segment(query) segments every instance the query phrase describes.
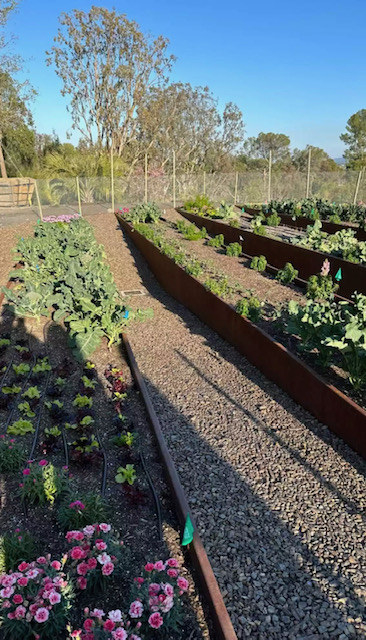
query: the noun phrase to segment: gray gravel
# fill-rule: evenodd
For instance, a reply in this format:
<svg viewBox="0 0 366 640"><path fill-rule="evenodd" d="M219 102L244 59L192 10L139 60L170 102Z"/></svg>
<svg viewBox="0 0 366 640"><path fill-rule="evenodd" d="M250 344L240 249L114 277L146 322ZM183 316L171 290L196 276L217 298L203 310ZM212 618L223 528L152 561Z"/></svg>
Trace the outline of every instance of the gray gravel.
<svg viewBox="0 0 366 640"><path fill-rule="evenodd" d="M133 304L154 307L155 319L129 328L129 335L140 367L146 379L158 415L239 638L309 640L328 640L366 637L365 602L365 463L340 440L263 376L230 346L160 288L141 257L130 242L126 242L111 216L101 214L90 219L100 240L104 240L115 278L120 289L143 289L151 294L132 299Z"/></svg>

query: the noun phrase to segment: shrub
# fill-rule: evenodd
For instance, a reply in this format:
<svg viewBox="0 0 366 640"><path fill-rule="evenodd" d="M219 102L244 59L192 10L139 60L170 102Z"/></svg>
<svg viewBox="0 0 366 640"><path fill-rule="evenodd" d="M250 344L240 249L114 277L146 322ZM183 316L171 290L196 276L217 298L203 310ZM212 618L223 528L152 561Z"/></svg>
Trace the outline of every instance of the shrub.
<svg viewBox="0 0 366 640"><path fill-rule="evenodd" d="M9 439L2 435L0 437L0 473L14 472L19 470L23 464L25 459L24 447L16 443L14 439Z"/></svg>
<svg viewBox="0 0 366 640"><path fill-rule="evenodd" d="M249 297L251 298L244 298L238 301L235 308L238 313L243 316L247 318L253 322L257 322L261 316L261 312L262 304L258 298L254 296Z"/></svg>
<svg viewBox="0 0 366 640"><path fill-rule="evenodd" d="M242 249L240 243L236 242L227 245L226 250L226 255L233 257L238 257L242 254Z"/></svg>
<svg viewBox="0 0 366 640"><path fill-rule="evenodd" d="M252 260L250 266L253 270L255 270L259 272L264 272L266 269L267 265L267 261L265 256L263 255L259 255L261 256L254 256Z"/></svg>
<svg viewBox="0 0 366 640"><path fill-rule="evenodd" d="M284 268L279 270L278 271L276 277L277 280L282 283L287 284L291 283L298 275L298 270L295 269L291 263L286 263Z"/></svg>
<svg viewBox="0 0 366 640"><path fill-rule="evenodd" d="M85 494L79 494L77 499L71 494L64 499L60 505L58 511L58 520L63 530L72 529L79 529L91 522L99 522L104 521L107 517L107 512L106 503L98 493L89 493Z"/></svg>
<svg viewBox="0 0 366 640"><path fill-rule="evenodd" d="M213 237L208 241L208 245L216 248L220 248L220 247L224 246L224 238L223 234L219 234Z"/></svg>
<svg viewBox="0 0 366 640"><path fill-rule="evenodd" d="M2 576L2 587L0 599L2 606L0 610L0 622L4 639L13 640L30 640L38 637L45 639L60 637L66 627L68 613L71 607L73 592L71 584L67 576L61 570L61 562L52 560L48 556L39 558L31 563L21 562L17 569L19 574L15 580L15 573L9 573Z"/></svg>
<svg viewBox="0 0 366 640"><path fill-rule="evenodd" d="M28 562L34 558L36 551L36 545L33 537L29 532L16 529L14 533L6 534L0 539L0 572L3 573L11 571L23 561Z"/></svg>

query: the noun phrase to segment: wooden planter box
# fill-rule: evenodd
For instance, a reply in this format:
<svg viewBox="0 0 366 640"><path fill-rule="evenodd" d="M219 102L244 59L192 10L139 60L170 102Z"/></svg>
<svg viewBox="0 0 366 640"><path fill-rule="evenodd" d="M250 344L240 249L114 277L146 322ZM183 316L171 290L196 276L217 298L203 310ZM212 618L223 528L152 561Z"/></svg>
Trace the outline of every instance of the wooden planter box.
<svg viewBox="0 0 366 640"><path fill-rule="evenodd" d="M30 206L34 188L35 179L27 178L0 178L0 209L5 208Z"/></svg>

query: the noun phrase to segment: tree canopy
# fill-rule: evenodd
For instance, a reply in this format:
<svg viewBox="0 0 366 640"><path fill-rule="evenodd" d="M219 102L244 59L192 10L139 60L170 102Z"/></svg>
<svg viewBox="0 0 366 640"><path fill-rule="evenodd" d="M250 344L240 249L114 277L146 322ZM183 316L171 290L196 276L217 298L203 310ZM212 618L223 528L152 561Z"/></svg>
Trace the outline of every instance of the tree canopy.
<svg viewBox="0 0 366 640"><path fill-rule="evenodd" d="M340 139L346 144L347 148L344 155L348 169L361 169L366 167L366 109L361 109L350 117L347 122L346 128L346 132L340 135Z"/></svg>

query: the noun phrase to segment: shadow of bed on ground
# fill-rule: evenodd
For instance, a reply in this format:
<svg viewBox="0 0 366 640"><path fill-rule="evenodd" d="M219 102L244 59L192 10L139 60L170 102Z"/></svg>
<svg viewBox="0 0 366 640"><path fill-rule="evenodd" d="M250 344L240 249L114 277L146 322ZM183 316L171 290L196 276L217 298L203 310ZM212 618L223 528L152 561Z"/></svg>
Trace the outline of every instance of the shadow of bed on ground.
<svg viewBox="0 0 366 640"><path fill-rule="evenodd" d="M300 421L317 437L331 447L360 473L366 477L366 465L364 460L343 441L298 404L279 387L265 376L232 346L206 325L182 304L169 295L160 285L150 269L145 259L129 237L123 233L117 223L116 229L123 234L126 243L133 257L144 287L155 298L167 309L174 314L179 315L190 332L204 337L208 346L215 352L238 368L246 377L260 388L295 418Z"/></svg>
<svg viewBox="0 0 366 640"><path fill-rule="evenodd" d="M351 579L351 573L341 564L336 564L327 558L326 548L316 556L299 532L295 535L278 514L258 495L252 490L248 482L204 439L198 434L195 426L150 380L145 378L151 397L197 524L239 638L249 637L256 640L288 638L292 640L334 640L341 637L347 627L347 619L360 617L363 609L362 599L356 592L357 587ZM364 636L350 634L359 638Z"/></svg>

